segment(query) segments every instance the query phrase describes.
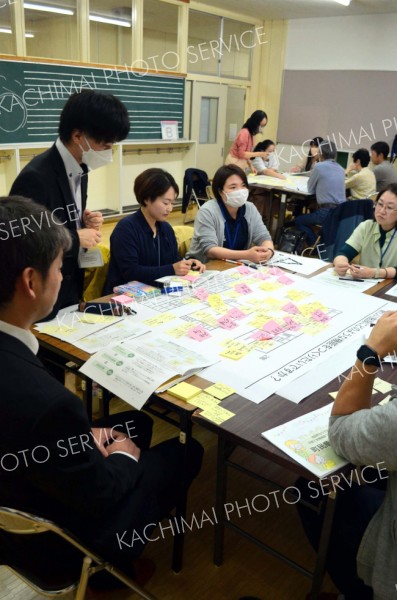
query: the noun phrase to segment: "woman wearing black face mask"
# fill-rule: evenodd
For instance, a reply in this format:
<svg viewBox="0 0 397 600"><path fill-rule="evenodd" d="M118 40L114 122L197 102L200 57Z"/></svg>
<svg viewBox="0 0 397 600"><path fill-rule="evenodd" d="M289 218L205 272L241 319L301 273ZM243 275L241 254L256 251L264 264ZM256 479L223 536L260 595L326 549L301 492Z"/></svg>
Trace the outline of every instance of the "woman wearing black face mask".
<svg viewBox="0 0 397 600"><path fill-rule="evenodd" d="M269 233L257 209L251 202L247 202L249 194L247 177L243 170L236 165L226 165L219 168L213 179L212 188L215 198L206 202L199 210L195 219L194 234L189 252L189 256L205 261L211 259L238 260L246 260L257 263L268 261L274 254L273 244Z"/></svg>
<svg viewBox="0 0 397 600"><path fill-rule="evenodd" d="M251 159L256 157L267 158L267 153L262 151L253 152L254 144L254 136L259 133L262 133L263 129L266 125L268 120L267 115L263 110L256 110L244 124L233 143L227 156L225 161L225 165L234 164L240 166L245 172L246 168L256 174L256 170L251 163Z"/></svg>

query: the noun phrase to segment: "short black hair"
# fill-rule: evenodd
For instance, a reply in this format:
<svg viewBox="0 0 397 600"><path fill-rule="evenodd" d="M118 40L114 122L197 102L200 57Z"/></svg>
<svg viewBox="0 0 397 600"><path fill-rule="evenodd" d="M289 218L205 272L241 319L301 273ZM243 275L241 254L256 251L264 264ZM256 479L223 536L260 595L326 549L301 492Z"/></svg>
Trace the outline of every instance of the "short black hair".
<svg viewBox="0 0 397 600"><path fill-rule="evenodd" d="M155 201L155 199L163 195L172 187L178 197L179 192L179 188L175 180L171 174L160 168L149 168L143 172L135 179L134 186L134 193L139 204L145 207L145 201L149 200L151 202Z"/></svg>
<svg viewBox="0 0 397 600"><path fill-rule="evenodd" d="M264 152L272 145L276 146L275 145L275 144L272 140L268 139L258 143L255 147L254 150L254 152Z"/></svg>
<svg viewBox="0 0 397 600"><path fill-rule="evenodd" d="M35 268L45 280L52 264L61 251L66 252L71 248L71 237L69 232L56 218L52 213L43 206L29 199L18 196L0 197L0 307L4 306L11 302L15 292L16 284L18 278L27 267Z"/></svg>
<svg viewBox="0 0 397 600"><path fill-rule="evenodd" d="M73 130L77 129L85 133L97 142L113 143L125 139L129 133L130 125L127 109L123 103L113 95L93 90L84 90L70 96L65 105L60 116L59 129L59 136L63 143L70 141Z"/></svg>
<svg viewBox="0 0 397 600"><path fill-rule="evenodd" d="M223 201L220 193L223 189L225 183L228 178L233 175L236 175L240 177L248 189L249 186L247 177L244 171L238 166L234 164L230 164L221 166L216 172L213 178L212 183L212 190L215 197L218 201Z"/></svg>
<svg viewBox="0 0 397 600"><path fill-rule="evenodd" d="M319 151L321 155L324 160L328 160L330 159L335 160L337 155L337 148L335 143L331 141L323 141L319 146Z"/></svg>
<svg viewBox="0 0 397 600"><path fill-rule="evenodd" d="M361 148L354 152L352 158L354 163L358 160L360 160L361 167L367 167L370 161L370 155L368 150L364 148Z"/></svg>
<svg viewBox="0 0 397 600"><path fill-rule="evenodd" d="M258 132L259 126L262 120L265 118L268 120L267 114L264 111L260 110L255 110L251 115L244 124L243 127L248 129L251 135L256 135Z"/></svg>
<svg viewBox="0 0 397 600"><path fill-rule="evenodd" d="M382 154L385 160L386 159L387 159L389 155L390 149L389 145L386 142L382 141L378 141L380 142L376 142L371 146L371 150L375 152L378 155Z"/></svg>

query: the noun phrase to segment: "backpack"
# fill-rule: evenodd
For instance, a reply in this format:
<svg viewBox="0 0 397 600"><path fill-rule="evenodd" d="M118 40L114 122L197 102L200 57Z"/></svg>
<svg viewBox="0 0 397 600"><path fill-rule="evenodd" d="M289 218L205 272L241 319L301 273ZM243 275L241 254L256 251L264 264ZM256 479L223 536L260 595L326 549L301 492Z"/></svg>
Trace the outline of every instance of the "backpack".
<svg viewBox="0 0 397 600"><path fill-rule="evenodd" d="M278 245L278 250L284 252L292 254L296 254L300 255L304 248L306 235L305 233L293 228L289 227L282 227L280 239Z"/></svg>

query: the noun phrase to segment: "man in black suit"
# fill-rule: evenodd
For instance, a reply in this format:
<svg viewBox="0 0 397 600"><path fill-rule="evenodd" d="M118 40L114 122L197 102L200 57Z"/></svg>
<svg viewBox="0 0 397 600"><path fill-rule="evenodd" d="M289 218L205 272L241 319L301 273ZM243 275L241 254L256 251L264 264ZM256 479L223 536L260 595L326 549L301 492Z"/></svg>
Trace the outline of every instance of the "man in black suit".
<svg viewBox="0 0 397 600"><path fill-rule="evenodd" d="M21 172L13 183L10 194L24 196L44 205L56 218L68 228L72 236L72 246L65 255L63 263L63 281L58 298L51 316L55 316L59 309L79 302L82 297L84 273L84 253L98 244L101 239L100 229L103 219L100 212L87 210L87 172L106 164L112 160L112 147L114 142L123 140L128 134L130 125L126 107L113 95L91 90L85 90L70 96L62 111L59 126L59 137L51 148L34 158Z"/></svg>
<svg viewBox="0 0 397 600"><path fill-rule="evenodd" d="M130 411L113 416L106 426L92 428L80 399L69 391L50 374L36 356L39 343L30 331L31 325L53 310L62 279L62 257L71 247L71 234L42 206L22 197L0 198L0 402L2 433L0 437L0 504L26 510L54 520L74 533L103 555L128 572L131 560L140 554L154 527L174 506L183 484L189 484L200 470L203 449L194 439L189 448L188 472L184 482L182 475L185 456L178 439L169 440L149 449L152 423L148 416L137 411ZM0 550L5 552L7 539L1 533Z"/></svg>

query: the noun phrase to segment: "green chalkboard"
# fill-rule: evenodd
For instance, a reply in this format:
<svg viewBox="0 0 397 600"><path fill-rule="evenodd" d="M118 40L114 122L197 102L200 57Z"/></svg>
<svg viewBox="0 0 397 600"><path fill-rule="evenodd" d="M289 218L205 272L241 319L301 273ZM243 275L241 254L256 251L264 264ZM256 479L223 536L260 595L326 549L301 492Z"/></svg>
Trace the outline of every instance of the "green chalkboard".
<svg viewBox="0 0 397 600"><path fill-rule="evenodd" d="M126 105L131 122L131 128L128 140L157 140L162 138L160 121L167 120L179 121L179 136L182 138L184 106L184 77L147 74L142 72L133 72L127 68L98 68L49 63L39 63L20 61L0 60L0 144L49 142L56 140L59 115L70 94L86 89L101 90L115 95Z"/></svg>

